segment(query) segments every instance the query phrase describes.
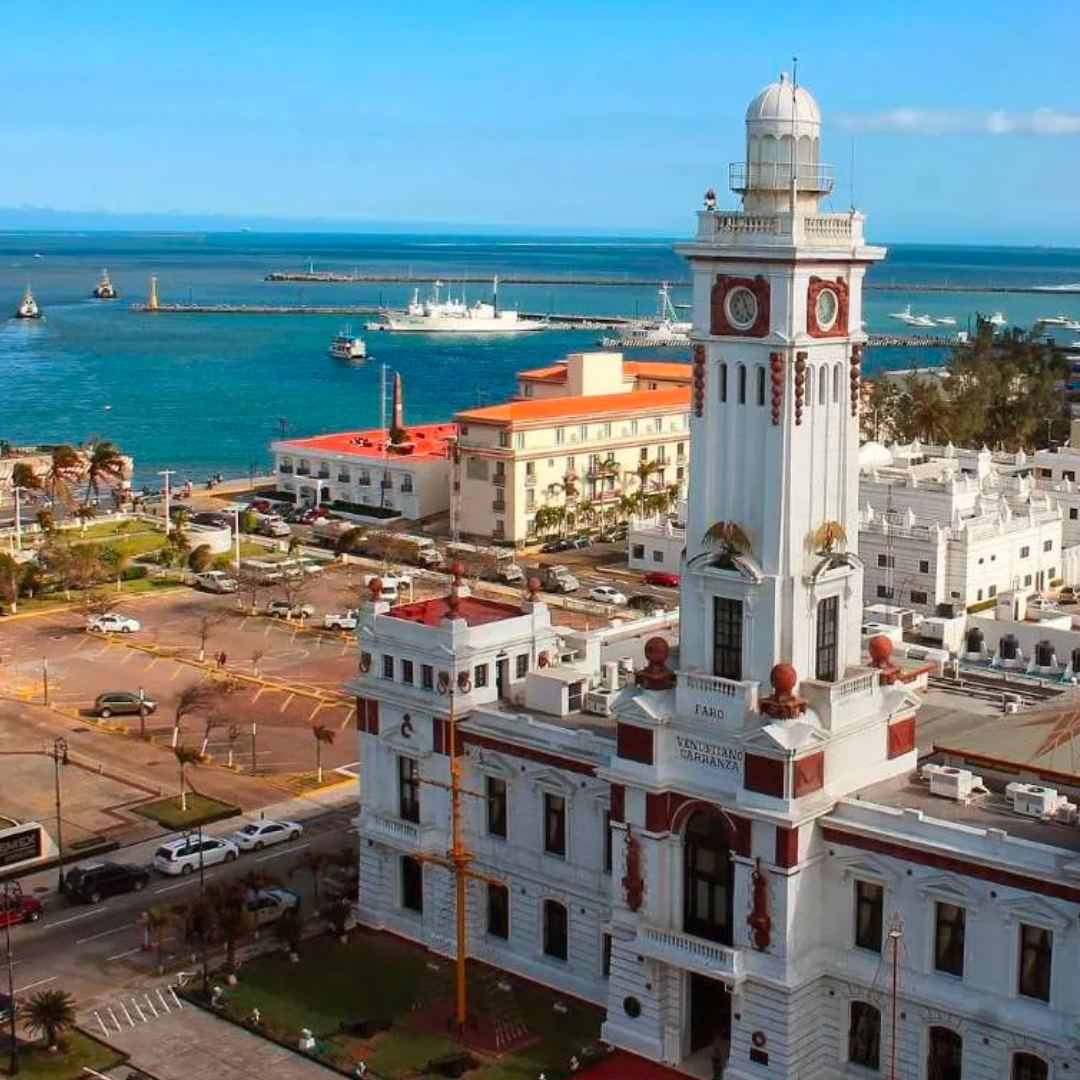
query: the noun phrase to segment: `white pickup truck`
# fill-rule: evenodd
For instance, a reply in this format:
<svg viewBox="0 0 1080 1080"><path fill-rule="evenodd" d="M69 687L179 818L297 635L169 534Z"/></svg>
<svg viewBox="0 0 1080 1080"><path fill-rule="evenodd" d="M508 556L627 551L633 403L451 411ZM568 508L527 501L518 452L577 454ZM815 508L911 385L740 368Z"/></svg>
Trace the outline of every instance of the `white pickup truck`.
<svg viewBox="0 0 1080 1080"><path fill-rule="evenodd" d="M383 574L373 573L364 575L363 580L364 585L370 587L372 581L378 578L382 584L381 598L385 600L393 601L397 599L402 591L409 591L412 587L412 580L410 576L402 574L387 573Z"/></svg>
<svg viewBox="0 0 1080 1080"><path fill-rule="evenodd" d="M324 615L323 625L326 629L342 631L351 631L356 629L358 622L358 612L354 608L341 613L329 613Z"/></svg>

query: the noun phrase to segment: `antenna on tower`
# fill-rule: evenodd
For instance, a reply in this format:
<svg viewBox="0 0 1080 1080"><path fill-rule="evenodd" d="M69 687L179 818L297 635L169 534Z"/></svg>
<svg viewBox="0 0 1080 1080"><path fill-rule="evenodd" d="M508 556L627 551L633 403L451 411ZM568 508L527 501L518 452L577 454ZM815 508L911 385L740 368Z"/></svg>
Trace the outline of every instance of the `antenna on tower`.
<svg viewBox="0 0 1080 1080"><path fill-rule="evenodd" d="M798 143L796 131L797 93L798 86L797 77L798 56L792 56L792 73L791 136L790 156L791 162L790 211L794 215L796 209L797 195Z"/></svg>

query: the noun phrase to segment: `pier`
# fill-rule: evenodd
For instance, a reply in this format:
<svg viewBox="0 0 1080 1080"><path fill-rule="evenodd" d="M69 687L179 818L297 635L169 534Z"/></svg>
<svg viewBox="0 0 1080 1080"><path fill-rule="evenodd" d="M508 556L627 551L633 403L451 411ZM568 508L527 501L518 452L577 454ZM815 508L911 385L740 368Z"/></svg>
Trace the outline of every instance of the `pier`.
<svg viewBox="0 0 1080 1080"><path fill-rule="evenodd" d="M402 284L419 286L436 282L458 285L491 285L492 275L385 274L355 271L351 272L300 270L279 270L266 274L264 281L304 284ZM881 292L929 294L1025 294L1080 295L1080 283L1058 286L951 283L902 283L868 280L864 285L865 290ZM539 274L498 274L500 285L633 287L658 288L666 283L659 279L633 277ZM666 282L670 288L691 288L691 281L687 279Z"/></svg>

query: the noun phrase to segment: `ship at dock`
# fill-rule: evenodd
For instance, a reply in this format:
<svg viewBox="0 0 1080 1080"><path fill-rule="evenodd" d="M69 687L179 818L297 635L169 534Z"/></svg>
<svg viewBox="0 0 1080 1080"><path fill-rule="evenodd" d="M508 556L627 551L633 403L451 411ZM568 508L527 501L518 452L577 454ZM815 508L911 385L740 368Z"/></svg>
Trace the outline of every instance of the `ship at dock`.
<svg viewBox="0 0 1080 1080"><path fill-rule="evenodd" d="M38 320L44 318L43 314L40 310L32 293L30 286L28 284L23 297L16 309L14 315L15 319L30 320Z"/></svg>
<svg viewBox="0 0 1080 1080"><path fill-rule="evenodd" d="M109 276L107 269L103 269L101 276L98 281L93 290L93 296L98 299L117 299L118 293Z"/></svg>
<svg viewBox="0 0 1080 1080"><path fill-rule="evenodd" d="M618 337L603 337L598 344L609 349L626 348L689 347L692 323L679 319L670 294L670 286L664 281L659 290L656 320L637 321L626 327Z"/></svg>
<svg viewBox="0 0 1080 1080"><path fill-rule="evenodd" d="M506 334L540 331L548 326L545 321L523 317L515 310L500 311L498 305L498 278L494 278L491 302L480 300L469 306L463 298L446 297L442 299L440 293L443 283L435 280L429 297L421 300L418 288L404 311L380 311L379 318L366 324L369 331L409 333Z"/></svg>

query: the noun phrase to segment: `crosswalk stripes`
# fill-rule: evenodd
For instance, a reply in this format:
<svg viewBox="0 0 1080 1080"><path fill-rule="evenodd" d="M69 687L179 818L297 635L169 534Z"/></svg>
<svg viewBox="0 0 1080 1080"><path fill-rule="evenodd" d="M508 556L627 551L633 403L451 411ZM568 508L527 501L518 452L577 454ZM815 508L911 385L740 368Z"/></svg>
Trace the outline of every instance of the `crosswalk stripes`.
<svg viewBox="0 0 1080 1080"><path fill-rule="evenodd" d="M119 1034L126 1028L133 1028L140 1024L147 1024L161 1016L180 1010L185 1007L171 985L164 988L158 987L122 998L92 1010L93 1018L107 1040L111 1034Z"/></svg>

